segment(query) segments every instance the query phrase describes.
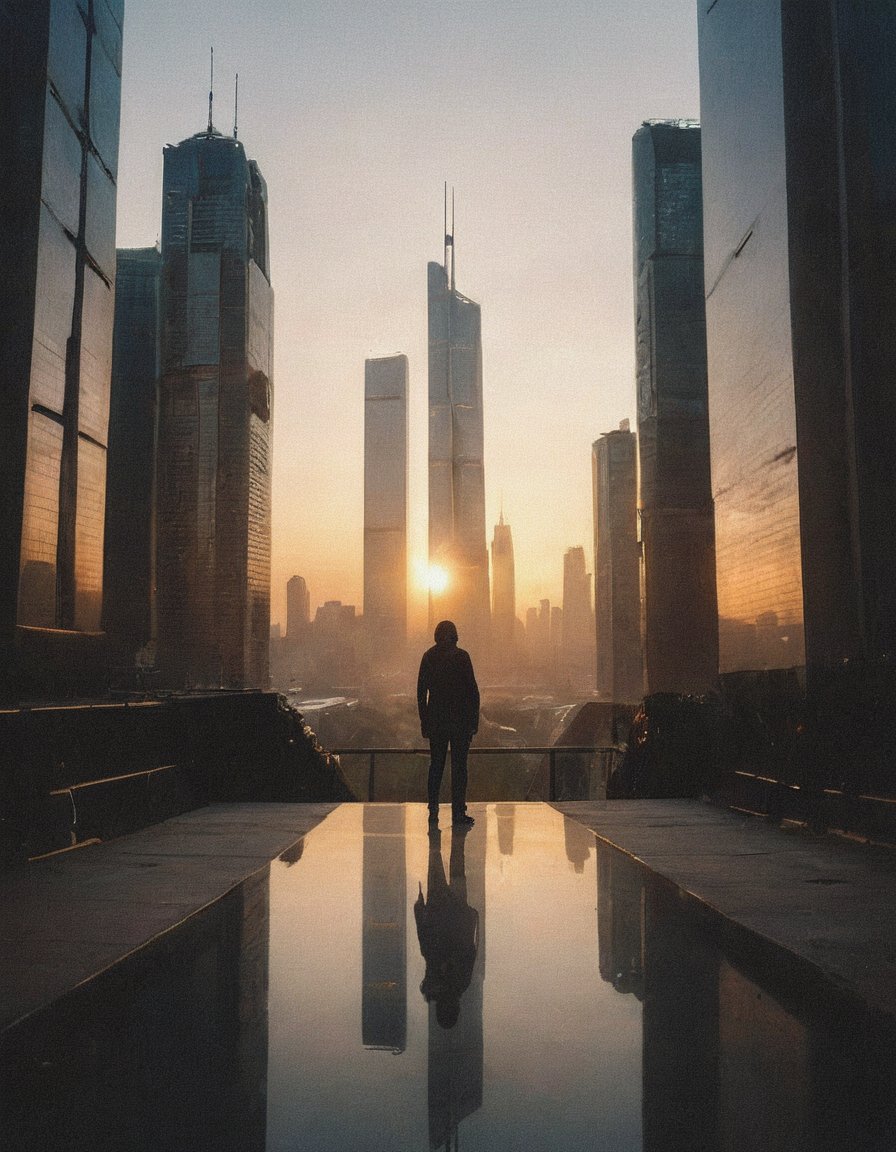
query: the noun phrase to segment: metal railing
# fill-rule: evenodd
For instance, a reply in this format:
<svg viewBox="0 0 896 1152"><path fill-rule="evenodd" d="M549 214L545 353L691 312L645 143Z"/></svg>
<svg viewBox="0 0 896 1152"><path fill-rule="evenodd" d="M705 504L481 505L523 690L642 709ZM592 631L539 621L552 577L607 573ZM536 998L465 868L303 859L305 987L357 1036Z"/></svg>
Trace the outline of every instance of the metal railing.
<svg viewBox="0 0 896 1152"><path fill-rule="evenodd" d="M469 757L486 756L518 756L545 755L549 756L548 775L548 799L552 801L560 799L589 799L595 796L558 795L558 757L580 755L597 757L602 796L605 796L606 780L622 753L619 748L593 745L558 746L494 747L474 746L469 749ZM367 801L376 801L376 756L424 756L428 759L430 752L428 747L346 747L328 749L336 756L364 756L368 757L367 776ZM495 799L509 799L509 797L495 797ZM423 788L425 799L425 778Z"/></svg>

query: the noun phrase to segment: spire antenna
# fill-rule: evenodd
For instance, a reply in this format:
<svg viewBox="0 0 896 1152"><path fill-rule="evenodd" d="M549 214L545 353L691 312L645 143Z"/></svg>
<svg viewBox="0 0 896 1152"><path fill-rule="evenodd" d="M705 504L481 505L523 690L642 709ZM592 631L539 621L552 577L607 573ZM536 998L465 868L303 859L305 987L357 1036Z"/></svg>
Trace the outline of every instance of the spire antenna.
<svg viewBox="0 0 896 1152"><path fill-rule="evenodd" d="M451 227L449 232L448 221L448 205L447 180L444 184L444 204L443 209L444 231L444 266L449 282L450 290L454 291L455 284L454 265L454 190L452 186L451 207ZM450 270L449 269L449 248L451 253Z"/></svg>
<svg viewBox="0 0 896 1152"><path fill-rule="evenodd" d="M209 135L213 132L213 121L212 117L213 103L214 73L214 51L212 46L210 49L210 78L209 101L209 109L207 131Z"/></svg>
<svg viewBox="0 0 896 1152"><path fill-rule="evenodd" d="M454 187L451 187L451 291L454 291Z"/></svg>
<svg viewBox="0 0 896 1152"><path fill-rule="evenodd" d="M233 139L237 140L238 99L239 83L239 76L236 72L235 77L234 113Z"/></svg>
<svg viewBox="0 0 896 1152"><path fill-rule="evenodd" d="M445 181L443 188L443 234L444 238L443 253L443 263L447 274L448 266L448 249L453 239L448 232L447 199L447 181Z"/></svg>

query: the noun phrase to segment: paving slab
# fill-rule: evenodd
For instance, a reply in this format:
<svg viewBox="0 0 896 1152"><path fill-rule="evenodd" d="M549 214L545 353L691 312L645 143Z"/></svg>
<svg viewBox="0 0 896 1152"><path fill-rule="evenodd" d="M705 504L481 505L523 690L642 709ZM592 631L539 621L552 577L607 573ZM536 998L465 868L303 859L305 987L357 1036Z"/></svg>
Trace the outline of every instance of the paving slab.
<svg viewBox="0 0 896 1152"><path fill-rule="evenodd" d="M50 1003L136 949L150 942L223 896L274 859L291 849L338 805L332 804L248 804L244 805L213 805L190 812L129 836L59 854L0 875L0 1030Z"/></svg>
<svg viewBox="0 0 896 1152"><path fill-rule="evenodd" d="M822 976L876 1010L896 1018L896 853L890 847L858 843L838 837L812 835L802 828L773 825L696 800L559 802L552 806L682 890L703 908L817 969Z"/></svg>

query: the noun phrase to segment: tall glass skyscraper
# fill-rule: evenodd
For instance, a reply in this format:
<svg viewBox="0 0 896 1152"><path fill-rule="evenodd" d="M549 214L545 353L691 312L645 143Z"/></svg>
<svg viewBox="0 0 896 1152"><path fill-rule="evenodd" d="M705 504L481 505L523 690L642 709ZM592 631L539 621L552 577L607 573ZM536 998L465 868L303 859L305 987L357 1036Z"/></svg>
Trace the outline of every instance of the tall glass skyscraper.
<svg viewBox="0 0 896 1152"><path fill-rule="evenodd" d="M156 409L160 359L160 302L161 254L155 246L148 248L118 250L117 263L105 529L103 622L118 659L133 664L139 648L155 640L155 487Z"/></svg>
<svg viewBox="0 0 896 1152"><path fill-rule="evenodd" d="M159 401L157 584L159 666L164 682L173 685L247 687L267 687L270 610L272 351L273 297L269 277L266 186L256 163L248 159L241 143L210 128L164 151L162 239L163 285L162 370Z"/></svg>
<svg viewBox="0 0 896 1152"><path fill-rule="evenodd" d="M442 618L452 618L458 626L462 645L481 652L487 645L490 622L489 578L485 518L481 328L480 306L457 292L454 282L453 237L447 236L445 265L430 262L428 268L429 370L429 564L444 571L446 579L444 592L431 583L430 602L431 624ZM449 276L448 249L452 256Z"/></svg>
<svg viewBox="0 0 896 1152"><path fill-rule="evenodd" d="M4 438L0 467L0 635L3 646L24 643L23 627L85 634L101 629L104 511L114 301L116 192L121 76L122 0L11 0L0 7L0 125L7 174L0 189L3 228L0 232L0 316L0 423Z"/></svg>
<svg viewBox="0 0 896 1152"><path fill-rule="evenodd" d="M374 666L380 669L403 654L407 636L407 528L408 506L408 361L404 354L365 360L364 526L364 620Z"/></svg>
<svg viewBox="0 0 896 1152"><path fill-rule="evenodd" d="M505 523L502 509L498 522L495 526L491 548L492 608L492 634L493 654L498 662L506 662L513 657L516 625L515 566L512 534L510 525Z"/></svg>
<svg viewBox="0 0 896 1152"><path fill-rule="evenodd" d="M633 136L633 155L637 402L641 530L644 570L644 646L647 692L701 693L714 688L718 678L718 630L715 579L714 526L710 470L704 287L700 126L692 121L647 121Z"/></svg>
<svg viewBox="0 0 896 1152"><path fill-rule="evenodd" d="M637 530L637 444L626 420L615 430L605 434L592 445L594 550L594 591L596 626L596 688L601 698L616 703L635 703L643 697L643 666L641 632L640 563Z"/></svg>

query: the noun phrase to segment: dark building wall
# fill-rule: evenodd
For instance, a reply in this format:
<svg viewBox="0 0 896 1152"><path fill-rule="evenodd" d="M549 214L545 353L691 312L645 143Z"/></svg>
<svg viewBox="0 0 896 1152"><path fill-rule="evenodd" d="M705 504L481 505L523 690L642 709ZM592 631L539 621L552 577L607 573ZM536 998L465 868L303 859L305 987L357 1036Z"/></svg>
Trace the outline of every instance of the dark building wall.
<svg viewBox="0 0 896 1152"><path fill-rule="evenodd" d="M166 683L202 686L258 687L267 683L270 604L270 547L272 295L267 276L266 190L258 169L236 140L205 132L165 150L162 238L163 278L162 368L159 409L157 566L159 662Z"/></svg>
<svg viewBox="0 0 896 1152"><path fill-rule="evenodd" d="M112 643L122 650L122 657L132 664L138 649L155 638L155 469L157 392L160 360L160 294L161 254L157 248L119 250L117 261L104 551L105 564L103 622Z"/></svg>
<svg viewBox="0 0 896 1152"><path fill-rule="evenodd" d="M886 334L896 309L896 228L896 148L893 143L896 85L891 63L896 46L896 12L889 3L809 5L771 0L748 6L724 0L700 6L700 53L706 216L706 278L714 490L717 518L722 672L808 665L810 669L832 668L855 656L874 659L894 649L896 608L893 452L888 431L894 424L893 351Z"/></svg>
<svg viewBox="0 0 896 1152"><path fill-rule="evenodd" d="M0 475L0 629L7 644L16 641L16 625L88 632L100 629L104 505L115 260L114 242L123 6L120 0L6 0L0 9L0 139L10 174L0 191L4 222L0 253L3 269L0 300L4 321L0 345L0 407L5 439Z"/></svg>
<svg viewBox="0 0 896 1152"><path fill-rule="evenodd" d="M596 688L600 696L613 702L634 703L643 697L643 664L641 640L640 563L637 533L637 448L635 434L621 429L606 434L594 443L592 457L593 482L596 652Z"/></svg>
<svg viewBox="0 0 896 1152"><path fill-rule="evenodd" d="M636 288L636 349L641 528L645 577L645 658L647 690L693 693L710 689L717 683L718 663L713 516L710 480L703 267L700 127L688 121L653 121L645 123L633 138L634 224L634 269Z"/></svg>

